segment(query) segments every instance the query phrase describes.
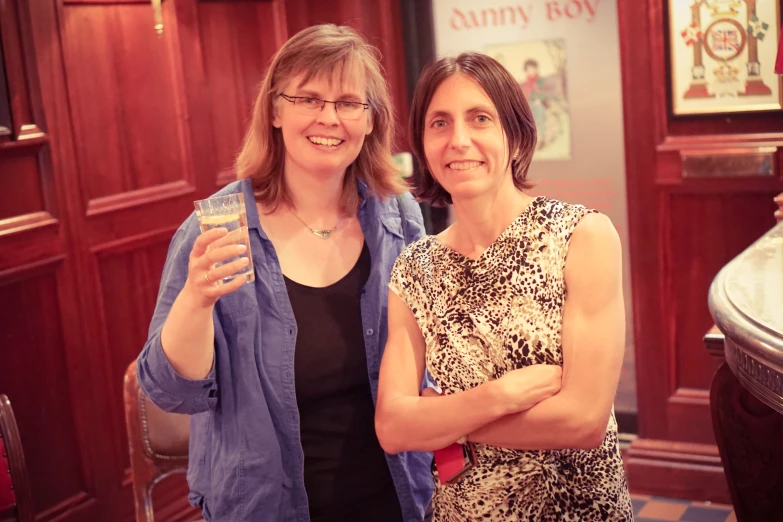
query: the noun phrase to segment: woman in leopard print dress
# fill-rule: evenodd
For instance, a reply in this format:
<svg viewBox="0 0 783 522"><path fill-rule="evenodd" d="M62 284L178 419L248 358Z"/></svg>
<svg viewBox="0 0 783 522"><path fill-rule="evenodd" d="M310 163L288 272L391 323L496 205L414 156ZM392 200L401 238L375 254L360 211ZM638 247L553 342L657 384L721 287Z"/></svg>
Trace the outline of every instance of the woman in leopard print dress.
<svg viewBox="0 0 783 522"><path fill-rule="evenodd" d="M633 515L618 444L613 405L624 350L624 317L621 278L621 253L618 236L607 217L581 206L524 194L526 175L536 143L534 120L517 83L494 59L478 53L467 53L438 61L423 72L414 97L410 125L413 148L423 169L417 196L434 204L453 203L457 221L438 236L425 237L409 246L396 261L390 282L388 339L381 368L375 426L381 443L388 452L439 449L466 438L476 448L476 465L454 483L441 483L436 469L433 522L486 521L632 521ZM445 394L417 393L425 368Z"/></svg>

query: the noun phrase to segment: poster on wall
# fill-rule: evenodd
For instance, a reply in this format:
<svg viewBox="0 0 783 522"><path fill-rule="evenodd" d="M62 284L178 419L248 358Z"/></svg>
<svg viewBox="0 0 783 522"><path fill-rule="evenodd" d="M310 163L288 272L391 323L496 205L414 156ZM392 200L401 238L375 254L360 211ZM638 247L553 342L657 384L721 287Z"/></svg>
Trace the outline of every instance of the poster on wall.
<svg viewBox="0 0 783 522"><path fill-rule="evenodd" d="M534 114L538 135L538 143L528 177L535 186L527 192L535 196L543 196L596 209L610 218L623 242L624 296L626 311L626 354L615 403L617 413L633 413L636 409L632 295L630 284L630 258L627 247L628 241L625 160L617 0L431 0L436 52L437 57L454 56L464 51L480 51L497 59L518 82Z"/></svg>
<svg viewBox="0 0 783 522"><path fill-rule="evenodd" d="M565 41L561 39L546 39L503 45L489 45L483 51L502 64L520 84L534 116L538 134L536 151L532 161L571 159L570 125L566 87L566 54Z"/></svg>
<svg viewBox="0 0 783 522"><path fill-rule="evenodd" d="M670 52L673 114L677 115L777 110L783 108L782 101L781 77L774 72L777 43L780 37L780 16L778 0L669 0Z"/></svg>

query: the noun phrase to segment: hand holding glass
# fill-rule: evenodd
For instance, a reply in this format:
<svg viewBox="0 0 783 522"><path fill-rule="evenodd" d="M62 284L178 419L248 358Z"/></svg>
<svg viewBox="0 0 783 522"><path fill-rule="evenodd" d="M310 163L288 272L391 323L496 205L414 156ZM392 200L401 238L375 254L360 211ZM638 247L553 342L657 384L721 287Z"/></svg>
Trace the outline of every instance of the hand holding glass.
<svg viewBox="0 0 783 522"><path fill-rule="evenodd" d="M232 262L242 257L247 257L252 261L234 273L217 280L216 284L225 284L237 277L242 277L247 282L254 282L254 276L247 221L247 216L243 193L224 195L194 202L198 222L202 233L215 228L225 228L229 233L208 247L210 249L235 244L242 244L246 246L246 250L243 255L232 257L216 263L213 268Z"/></svg>

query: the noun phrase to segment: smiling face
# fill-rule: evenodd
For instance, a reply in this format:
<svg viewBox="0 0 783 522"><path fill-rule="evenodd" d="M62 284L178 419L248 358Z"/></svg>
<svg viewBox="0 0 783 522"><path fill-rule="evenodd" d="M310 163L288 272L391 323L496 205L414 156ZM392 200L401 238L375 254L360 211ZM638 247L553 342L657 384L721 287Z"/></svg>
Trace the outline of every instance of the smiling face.
<svg viewBox="0 0 783 522"><path fill-rule="evenodd" d="M278 97L275 102L273 126L281 130L286 152L286 173L291 174L298 170L325 177L342 176L347 168L358 156L363 146L365 137L372 132L373 125L370 110L365 110L355 121L339 117L334 104L327 103L322 110L312 111ZM331 77L317 76L303 83L304 74L295 75L282 91L286 96L309 97L333 101L347 101L367 103L365 84L361 74L335 74Z"/></svg>
<svg viewBox="0 0 783 522"><path fill-rule="evenodd" d="M462 74L454 74L443 81L437 88L427 109L424 121L423 147L429 169L437 181L451 196L455 203L462 199L468 199L498 191L504 180L510 179L508 144L495 107L485 91L471 78Z"/></svg>

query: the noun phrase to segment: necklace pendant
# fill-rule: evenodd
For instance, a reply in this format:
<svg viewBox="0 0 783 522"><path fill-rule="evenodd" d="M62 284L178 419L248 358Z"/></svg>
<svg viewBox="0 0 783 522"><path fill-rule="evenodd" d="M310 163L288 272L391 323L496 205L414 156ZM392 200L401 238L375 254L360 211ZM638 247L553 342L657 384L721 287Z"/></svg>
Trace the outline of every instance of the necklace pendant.
<svg viewBox="0 0 783 522"><path fill-rule="evenodd" d="M313 234L324 240L328 239L335 230L336 229L323 230L316 229L312 230Z"/></svg>

